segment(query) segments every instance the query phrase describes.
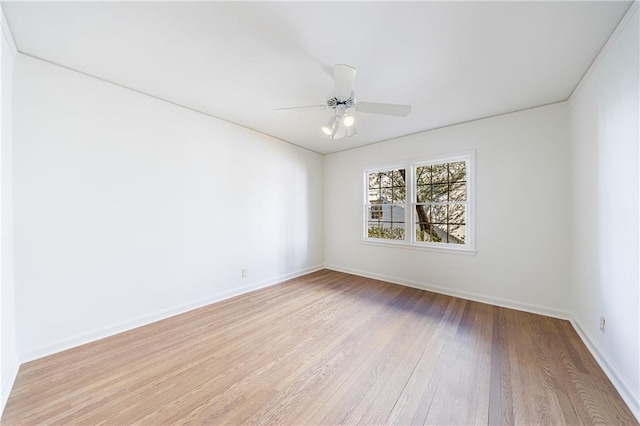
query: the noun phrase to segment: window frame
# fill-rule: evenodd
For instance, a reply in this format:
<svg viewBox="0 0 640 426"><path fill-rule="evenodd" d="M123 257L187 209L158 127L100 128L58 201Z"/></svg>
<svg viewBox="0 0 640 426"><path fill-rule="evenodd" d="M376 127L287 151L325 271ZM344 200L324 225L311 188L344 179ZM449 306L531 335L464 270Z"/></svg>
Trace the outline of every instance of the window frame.
<svg viewBox="0 0 640 426"><path fill-rule="evenodd" d="M439 251L470 254L476 253L475 244L475 150L420 158L398 163L364 169L364 183L363 242L378 245L401 247L422 250ZM464 244L416 241L417 219L416 205L429 203L418 203L416 198L417 190L417 168L430 165L450 163L464 161L466 169L466 201L448 201L446 205L457 204L465 204L465 218L466 236ZM406 196L404 205L405 217L405 240L398 240L370 237L368 236L369 208L372 204L369 203L369 174L401 169L405 169Z"/></svg>
<svg viewBox="0 0 640 426"><path fill-rule="evenodd" d="M364 214L363 212L364 220L363 226L364 238L366 241L386 244L404 244L407 239L407 226L409 217L408 216L406 206L409 194L408 195L406 177L408 173L409 164L396 164L392 165L367 169L364 174ZM405 169L405 200L404 204L392 202L388 204L392 210L394 206L400 206L404 208L404 236L405 236L404 240L396 239L389 239L370 237L368 235L368 224L370 220L369 209L373 204L369 202L368 198L369 194L369 174L398 170L400 169ZM380 207L383 208L384 204L380 204Z"/></svg>

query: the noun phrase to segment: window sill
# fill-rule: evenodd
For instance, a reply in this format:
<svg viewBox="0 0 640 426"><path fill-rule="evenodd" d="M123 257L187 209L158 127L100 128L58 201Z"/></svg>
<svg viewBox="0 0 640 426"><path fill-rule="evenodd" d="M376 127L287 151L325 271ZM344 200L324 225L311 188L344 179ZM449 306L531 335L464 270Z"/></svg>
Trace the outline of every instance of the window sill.
<svg viewBox="0 0 640 426"><path fill-rule="evenodd" d="M408 244L402 241L379 241L367 239L364 239L360 241L363 244L384 247L389 247L431 252L453 254L458 255L475 256L478 250L464 248L440 247L427 246Z"/></svg>

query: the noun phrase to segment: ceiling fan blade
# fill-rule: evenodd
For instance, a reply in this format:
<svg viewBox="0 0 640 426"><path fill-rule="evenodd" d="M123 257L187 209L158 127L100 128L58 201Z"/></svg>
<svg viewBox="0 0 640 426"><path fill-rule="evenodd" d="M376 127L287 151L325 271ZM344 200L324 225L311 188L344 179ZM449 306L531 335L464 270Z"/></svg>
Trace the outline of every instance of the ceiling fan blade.
<svg viewBox="0 0 640 426"><path fill-rule="evenodd" d="M356 110L367 113L380 114L385 115L400 116L404 117L408 115L411 111L411 106L407 105L389 104L384 103L364 102L358 102L356 105Z"/></svg>
<svg viewBox="0 0 640 426"><path fill-rule="evenodd" d="M351 95L353 88L353 83L356 72L356 69L348 65L342 64L336 64L334 67L335 93L335 96L342 99L348 99Z"/></svg>
<svg viewBox="0 0 640 426"><path fill-rule="evenodd" d="M327 105L325 104L323 105L318 105L304 106L294 107L278 108L274 110L278 112L283 111L309 111L326 109Z"/></svg>

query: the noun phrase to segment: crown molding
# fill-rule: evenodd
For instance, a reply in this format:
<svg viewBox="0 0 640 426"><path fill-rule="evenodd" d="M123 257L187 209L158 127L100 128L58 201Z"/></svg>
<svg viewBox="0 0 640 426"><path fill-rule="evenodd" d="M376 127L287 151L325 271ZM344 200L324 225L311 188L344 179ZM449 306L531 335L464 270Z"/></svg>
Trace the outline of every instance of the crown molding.
<svg viewBox="0 0 640 426"><path fill-rule="evenodd" d="M629 8L614 31L596 57L576 86L567 100L571 101L580 90L585 83L595 71L619 36L631 20L634 15L638 10L640 6L640 0L634 0Z"/></svg>
<svg viewBox="0 0 640 426"><path fill-rule="evenodd" d="M15 42L12 35L1 4L0 3L1 23L2 31L3 35L10 47L11 51L14 56L18 53Z"/></svg>

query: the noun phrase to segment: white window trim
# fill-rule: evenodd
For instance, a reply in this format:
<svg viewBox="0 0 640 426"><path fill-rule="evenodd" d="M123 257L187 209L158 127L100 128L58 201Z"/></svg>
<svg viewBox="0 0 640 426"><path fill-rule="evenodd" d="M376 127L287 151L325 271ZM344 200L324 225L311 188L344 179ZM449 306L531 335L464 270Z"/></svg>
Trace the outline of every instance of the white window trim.
<svg viewBox="0 0 640 426"><path fill-rule="evenodd" d="M366 169L363 174L363 225L363 243L379 246L406 248L429 251L465 254L476 254L475 240L475 150L414 159L401 163L397 163ZM467 178L466 225L466 237L464 245L456 244L419 242L415 240L415 208L416 181L415 176L417 167L432 164L451 163L449 162L465 161L467 168ZM396 169L405 169L407 188L404 208L405 212L405 240L393 240L368 237L368 174Z"/></svg>
<svg viewBox="0 0 640 426"><path fill-rule="evenodd" d="M408 174L410 165L406 163L397 163L373 168L366 169L363 176L364 199L363 208L363 237L366 242L376 242L384 244L399 245L406 245L408 236L406 231L408 222L408 212L406 206L408 193L406 193L404 208L405 212L405 216L404 220L405 226L405 240L396 240L377 238L372 238L368 237L368 206L370 205L368 201L368 174L393 170L405 169L405 173ZM400 205L396 203L392 203L391 205Z"/></svg>

